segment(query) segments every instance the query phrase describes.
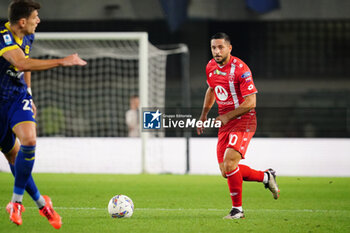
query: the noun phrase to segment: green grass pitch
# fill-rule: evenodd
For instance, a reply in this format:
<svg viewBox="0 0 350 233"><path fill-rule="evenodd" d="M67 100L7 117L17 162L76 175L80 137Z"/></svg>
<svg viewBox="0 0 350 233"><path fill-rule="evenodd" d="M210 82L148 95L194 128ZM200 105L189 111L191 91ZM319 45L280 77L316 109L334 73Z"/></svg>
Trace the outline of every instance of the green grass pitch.
<svg viewBox="0 0 350 233"><path fill-rule="evenodd" d="M269 191L264 189L262 183L245 182L243 188L243 205L246 215L246 219L234 220L225 220L221 218L229 212L231 205L226 180L219 176L171 175L105 175L83 174L34 174L34 178L42 194L46 194L50 196L57 211L63 218L63 227L58 231L51 227L46 219L40 216L34 203L29 196L25 194L23 203L26 209L22 216L24 225L18 227L9 221L5 207L12 195L13 177L8 173L0 173L0 233L21 232L29 233L52 232L70 233L147 232L190 232L237 232L273 232L350 232L350 178L277 177L281 193L280 199L274 200ZM107 206L110 198L117 194L124 194L128 196L134 201L135 207L134 215L129 219L113 219L108 215Z"/></svg>

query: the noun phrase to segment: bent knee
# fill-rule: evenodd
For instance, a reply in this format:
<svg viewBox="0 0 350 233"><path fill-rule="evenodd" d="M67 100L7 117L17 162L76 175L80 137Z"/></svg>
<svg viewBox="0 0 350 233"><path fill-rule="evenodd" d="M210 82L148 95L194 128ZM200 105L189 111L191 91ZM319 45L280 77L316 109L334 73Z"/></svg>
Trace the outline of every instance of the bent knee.
<svg viewBox="0 0 350 233"><path fill-rule="evenodd" d="M28 146L35 146L36 144L36 136L27 136L29 137L24 137L20 139L21 143L21 145Z"/></svg>
<svg viewBox="0 0 350 233"><path fill-rule="evenodd" d="M227 173L229 169L229 172L232 168L233 169L235 162L233 160L229 160L228 159L224 160L224 169Z"/></svg>
<svg viewBox="0 0 350 233"><path fill-rule="evenodd" d="M238 166L238 162L230 160L226 161L224 161L224 167L225 173L231 172L237 168ZM225 175L226 177L226 174Z"/></svg>
<svg viewBox="0 0 350 233"><path fill-rule="evenodd" d="M36 138L29 138L31 139L24 140L22 143L22 145L27 146L35 146L36 144Z"/></svg>
<svg viewBox="0 0 350 233"><path fill-rule="evenodd" d="M27 146L35 146L36 144L36 139L31 139L33 140L28 140L22 143L22 145Z"/></svg>

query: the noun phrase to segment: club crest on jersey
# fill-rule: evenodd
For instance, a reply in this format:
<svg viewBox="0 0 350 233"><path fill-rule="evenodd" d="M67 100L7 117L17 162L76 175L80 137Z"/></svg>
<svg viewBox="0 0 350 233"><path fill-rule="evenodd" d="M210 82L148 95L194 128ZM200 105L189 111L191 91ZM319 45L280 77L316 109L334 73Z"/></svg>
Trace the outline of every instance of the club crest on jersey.
<svg viewBox="0 0 350 233"><path fill-rule="evenodd" d="M4 36L3 34L4 41L6 45L10 45L12 42L12 40L9 34L5 34Z"/></svg>
<svg viewBox="0 0 350 233"><path fill-rule="evenodd" d="M246 72L240 77L244 79L250 77L251 75L252 74L248 71Z"/></svg>
<svg viewBox="0 0 350 233"><path fill-rule="evenodd" d="M217 69L212 73L219 75L225 76L228 74L225 72L223 72Z"/></svg>
<svg viewBox="0 0 350 233"><path fill-rule="evenodd" d="M215 91L216 95L219 100L223 101L227 100L228 96L228 94L226 90L221 86L219 85L215 87Z"/></svg>
<svg viewBox="0 0 350 233"><path fill-rule="evenodd" d="M234 80L234 75L236 67L233 63L231 65L229 77L229 82L233 82Z"/></svg>

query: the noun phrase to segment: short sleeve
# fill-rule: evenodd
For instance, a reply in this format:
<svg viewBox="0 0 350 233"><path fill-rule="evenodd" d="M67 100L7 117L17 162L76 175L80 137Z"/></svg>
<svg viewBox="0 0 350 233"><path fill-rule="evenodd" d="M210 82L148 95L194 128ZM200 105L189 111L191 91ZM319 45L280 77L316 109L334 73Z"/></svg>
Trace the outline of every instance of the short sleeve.
<svg viewBox="0 0 350 233"><path fill-rule="evenodd" d="M252 73L251 72L249 68L250 67L245 66L245 67L241 69L241 71L238 75L240 85L240 89L243 97L245 97L249 95L254 94L258 92L253 81Z"/></svg>
<svg viewBox="0 0 350 233"><path fill-rule="evenodd" d="M13 38L12 37L8 32L3 32L5 33L0 33L0 56L1 56L6 52L15 49L19 48L19 46L15 43Z"/></svg>
<svg viewBox="0 0 350 233"><path fill-rule="evenodd" d="M212 73L209 72L209 67L210 61L206 67L206 81L208 86L211 87L212 87L211 80Z"/></svg>

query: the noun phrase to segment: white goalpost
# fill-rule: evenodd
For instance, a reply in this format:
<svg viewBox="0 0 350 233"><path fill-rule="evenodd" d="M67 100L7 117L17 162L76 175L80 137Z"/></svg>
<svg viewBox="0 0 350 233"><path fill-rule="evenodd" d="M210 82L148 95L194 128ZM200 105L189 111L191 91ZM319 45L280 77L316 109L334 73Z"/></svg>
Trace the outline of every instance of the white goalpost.
<svg viewBox="0 0 350 233"><path fill-rule="evenodd" d="M139 71L139 85L140 101L141 107L148 107L148 58L149 54L148 45L148 34L145 32L125 32L121 33L109 32L111 33L105 32L103 33L37 33L35 37L36 41L49 41L62 40L77 41L77 43L82 43L87 40L93 41L102 40L106 41L125 40L136 41L139 45L138 49ZM59 52L53 53L54 47L48 48L43 47L40 51L34 51L34 56L53 55L61 55ZM80 55L84 57L91 57L91 54L85 54L89 51L83 51ZM67 48L67 50L73 51L77 51L77 48ZM37 49L41 45L33 47ZM136 54L128 54L134 56ZM79 50L82 48L80 46Z"/></svg>
<svg viewBox="0 0 350 233"><path fill-rule="evenodd" d="M40 72L32 72L32 85L34 100L38 107L38 135L45 137L59 136L68 137L125 137L127 133L127 128L125 124L125 113L129 106L129 99L131 95L140 95L140 110L145 107L164 107L165 101L166 57L169 52L158 49L148 42L148 34L144 32L124 32L116 33L37 33L30 57L50 59L67 56L72 53L77 53L89 63L86 67L60 67L52 70ZM141 144L142 172L146 172L145 167L146 146L149 134L144 131L141 135ZM140 122L143 114L140 112L140 118Z"/></svg>

